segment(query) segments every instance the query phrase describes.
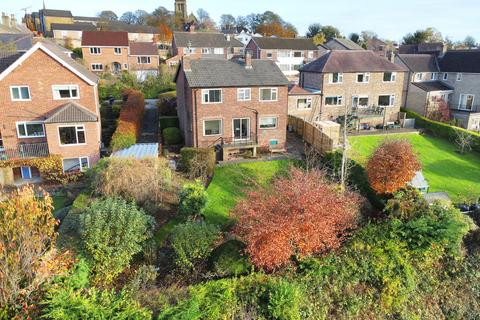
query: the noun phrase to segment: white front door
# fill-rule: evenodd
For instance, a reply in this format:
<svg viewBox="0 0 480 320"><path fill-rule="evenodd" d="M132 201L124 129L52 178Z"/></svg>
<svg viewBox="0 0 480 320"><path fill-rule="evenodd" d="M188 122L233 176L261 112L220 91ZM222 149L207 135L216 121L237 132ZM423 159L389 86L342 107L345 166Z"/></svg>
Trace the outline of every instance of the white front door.
<svg viewBox="0 0 480 320"><path fill-rule="evenodd" d="M235 141L248 140L250 137L250 119L248 118L240 118L236 119L233 119L233 136Z"/></svg>

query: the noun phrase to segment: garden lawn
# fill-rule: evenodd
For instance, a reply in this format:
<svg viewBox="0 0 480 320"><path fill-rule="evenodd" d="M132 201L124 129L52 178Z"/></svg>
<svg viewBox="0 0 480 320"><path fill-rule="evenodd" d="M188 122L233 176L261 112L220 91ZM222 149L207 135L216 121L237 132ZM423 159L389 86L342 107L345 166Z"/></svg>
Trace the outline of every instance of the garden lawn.
<svg viewBox="0 0 480 320"><path fill-rule="evenodd" d="M422 171L430 186L430 192L444 191L447 192L454 202L460 202L464 200L474 200L480 196L480 154L472 152L465 155L461 155L457 152L454 144L446 140L430 136L411 134L399 134L388 136L358 136L350 137L349 140L352 147L352 157L361 164L365 165L369 157L380 142L387 138L390 139L398 139L402 138L410 141L414 149L418 154L422 164Z"/></svg>
<svg viewBox="0 0 480 320"><path fill-rule="evenodd" d="M238 201L245 196L244 191L249 188L263 186L267 186L272 179L280 174L285 173L288 167L291 162L287 160L278 160L280 161L259 162L255 162L236 164L216 168L214 176L207 190L208 198L208 202L204 212L207 221L218 225L225 226L229 225L232 221L229 212L234 208Z"/></svg>

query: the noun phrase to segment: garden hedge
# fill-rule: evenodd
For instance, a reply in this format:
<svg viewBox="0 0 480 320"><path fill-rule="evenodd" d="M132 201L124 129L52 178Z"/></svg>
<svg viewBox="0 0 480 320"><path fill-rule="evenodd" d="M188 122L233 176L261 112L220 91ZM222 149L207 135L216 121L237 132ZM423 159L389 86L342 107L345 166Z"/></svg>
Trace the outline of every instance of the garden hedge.
<svg viewBox="0 0 480 320"><path fill-rule="evenodd" d="M207 168L207 175L212 176L214 172L216 163L216 157L215 152L213 148L196 148L186 147L181 149L180 153L181 155L180 161L180 165L183 167L186 172L191 172L193 168L195 159L198 159L198 161L205 161Z"/></svg>
<svg viewBox="0 0 480 320"><path fill-rule="evenodd" d="M116 151L122 149L127 148L136 143L140 133L143 116L145 102L144 101L144 95L139 91L132 89L124 89L123 94L125 101L121 109L117 128L112 137L111 146L112 151Z"/></svg>
<svg viewBox="0 0 480 320"><path fill-rule="evenodd" d="M455 139L456 133L460 131L469 133L473 138L472 149L476 151L480 152L480 134L475 132L471 131L465 129L429 119L419 114L409 110L401 110L406 113L408 118L415 118L415 126L425 129L428 133L434 136L440 137L451 141Z"/></svg>

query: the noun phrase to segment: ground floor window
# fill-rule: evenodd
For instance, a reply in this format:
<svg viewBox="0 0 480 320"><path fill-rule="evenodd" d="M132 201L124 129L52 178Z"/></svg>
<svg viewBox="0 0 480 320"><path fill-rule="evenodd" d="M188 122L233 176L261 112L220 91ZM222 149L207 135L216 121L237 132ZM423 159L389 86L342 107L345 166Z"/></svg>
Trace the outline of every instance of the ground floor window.
<svg viewBox="0 0 480 320"><path fill-rule="evenodd" d="M302 99L297 99L297 109L311 109L312 107L312 99L310 98L304 98Z"/></svg>
<svg viewBox="0 0 480 320"><path fill-rule="evenodd" d="M325 100L325 105L342 105L343 103L343 97L341 96L335 96L331 97L326 97Z"/></svg>
<svg viewBox="0 0 480 320"><path fill-rule="evenodd" d="M222 131L222 120L218 119L214 120L204 120L204 134L205 136L209 136L220 135Z"/></svg>
<svg viewBox="0 0 480 320"><path fill-rule="evenodd" d="M260 118L259 123L260 128L263 129L275 129L277 126L277 118L275 117L266 117L264 118Z"/></svg>
<svg viewBox="0 0 480 320"><path fill-rule="evenodd" d="M89 162L88 157L81 157L77 158L67 158L63 159L63 171L66 172L82 172L86 171L89 167Z"/></svg>
<svg viewBox="0 0 480 320"><path fill-rule="evenodd" d="M85 127L82 125L78 125L74 126L66 126L60 127L58 128L60 140L61 145L71 145L84 144L86 143L85 132Z"/></svg>
<svg viewBox="0 0 480 320"><path fill-rule="evenodd" d="M103 64L99 63L93 63L95 64L91 64L92 71L103 71Z"/></svg>
<svg viewBox="0 0 480 320"><path fill-rule="evenodd" d="M44 126L42 122L18 122L17 125L17 129L18 137L21 138L28 138L45 137L45 133Z"/></svg>
<svg viewBox="0 0 480 320"><path fill-rule="evenodd" d="M395 102L395 96L393 95L380 95L378 99L378 105L381 106L393 106Z"/></svg>
<svg viewBox="0 0 480 320"><path fill-rule="evenodd" d="M462 94L460 95L459 108L462 109L467 110L471 110L473 106L474 99L474 95L470 94Z"/></svg>

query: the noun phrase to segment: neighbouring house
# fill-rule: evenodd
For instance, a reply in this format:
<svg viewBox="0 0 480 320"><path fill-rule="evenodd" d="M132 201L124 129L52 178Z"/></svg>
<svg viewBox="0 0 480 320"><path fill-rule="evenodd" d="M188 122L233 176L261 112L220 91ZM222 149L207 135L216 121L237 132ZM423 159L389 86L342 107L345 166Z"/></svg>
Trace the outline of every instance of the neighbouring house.
<svg viewBox="0 0 480 320"><path fill-rule="evenodd" d="M153 42L130 42L129 49L129 54L128 58L129 62L129 68L130 72L135 74L139 80L143 80L149 75L157 76L159 69L159 54L157 49L157 45Z"/></svg>
<svg viewBox="0 0 480 320"><path fill-rule="evenodd" d="M457 50L447 51L439 61L441 73L439 77L444 83L454 88L453 94L451 95L449 103L453 117L458 120L463 127L471 130L480 131L480 50Z"/></svg>
<svg viewBox="0 0 480 320"><path fill-rule="evenodd" d="M448 104L450 100L450 96L453 92L453 87L443 82L439 78L440 74L440 70L437 57L433 54L397 54L395 57L395 63L400 66L409 70L406 78L405 76L404 95L404 107L425 116L432 118L442 117L438 113L440 108L446 108L448 112Z"/></svg>
<svg viewBox="0 0 480 320"><path fill-rule="evenodd" d="M364 50L364 48L359 45L351 40L346 38L332 38L323 45L328 48L330 50Z"/></svg>
<svg viewBox="0 0 480 320"><path fill-rule="evenodd" d="M309 88L303 88L298 85L290 85L288 95L288 114L298 117L307 122L312 123L316 120L315 116L319 114L319 110L315 110L321 105L322 94L321 96L321 90Z"/></svg>
<svg viewBox="0 0 480 320"><path fill-rule="evenodd" d="M441 42L435 42L431 43L409 44L405 45L405 44L399 46L398 53L401 54L433 54L437 56L437 57L442 56L446 49L446 46Z"/></svg>
<svg viewBox="0 0 480 320"><path fill-rule="evenodd" d="M296 82L298 81L299 69L306 64L318 58L319 56L319 50L312 41L312 39L302 38L285 38L263 37L252 37L245 50L251 51L253 59L265 59L274 61L289 80Z"/></svg>
<svg viewBox="0 0 480 320"><path fill-rule="evenodd" d="M245 59L224 60L220 59L202 59L192 60L187 55L183 59L176 75L178 112L181 131L184 137L186 146L197 147L216 147L218 151L223 150L223 159L227 160L229 155L244 150L252 150L255 156L257 148L284 149L286 137L288 98L288 80L273 61L265 60L253 60L248 52Z"/></svg>
<svg viewBox="0 0 480 320"><path fill-rule="evenodd" d="M262 35L257 33L253 33L247 30L243 29L240 32L233 36L238 40L246 47L252 38L253 37L262 37Z"/></svg>
<svg viewBox="0 0 480 320"><path fill-rule="evenodd" d="M388 43L376 37L367 40L366 45L366 49L374 52L380 56L388 59L392 59L396 46L394 43Z"/></svg>
<svg viewBox="0 0 480 320"><path fill-rule="evenodd" d="M82 50L83 58L89 70L96 73L111 72L116 73L129 70L129 47L128 32L100 31L84 31L82 39Z"/></svg>
<svg viewBox="0 0 480 320"><path fill-rule="evenodd" d="M314 61L306 65L300 69L300 87L309 90L316 90L321 92L320 105L311 109L318 113L312 116L314 121L337 120L347 114L351 115L356 129L369 129L375 126L398 125L400 108L402 104L403 85L407 70L387 60L368 50L332 50Z"/></svg>
<svg viewBox="0 0 480 320"><path fill-rule="evenodd" d="M24 34L31 34L31 32L27 27L25 24L18 24L16 18L14 14L10 14L10 15L4 12L1 13L0 22L0 34L15 34L19 33Z"/></svg>
<svg viewBox="0 0 480 320"><path fill-rule="evenodd" d="M65 172L86 170L100 159L101 130L98 93L97 89L98 77L64 53L64 49L49 41L40 40L25 52L0 52L0 161L42 158L52 155L60 155L63 159L63 168ZM10 185L25 182L39 181L39 168L23 165L0 169L0 185Z"/></svg>
<svg viewBox="0 0 480 320"><path fill-rule="evenodd" d="M167 65L172 66L177 65L183 56L188 55L198 58L217 59L230 59L236 56L240 56L243 52L244 46L240 41L229 35L225 35L221 33L205 32L195 32L195 27L191 25L190 32L174 32L172 43L172 55L174 56L166 61Z"/></svg>
<svg viewBox="0 0 480 320"><path fill-rule="evenodd" d="M25 34L21 33L0 33L0 50L5 51L26 51L32 47L33 39L33 35L30 33Z"/></svg>
<svg viewBox="0 0 480 320"><path fill-rule="evenodd" d="M82 39L82 35L84 31L95 31L96 27L91 23L83 23L77 22L72 24L68 24L52 23L51 28L53 33L53 37L56 43L62 46L70 48L77 48L81 47Z"/></svg>
<svg viewBox="0 0 480 320"><path fill-rule="evenodd" d="M73 24L74 22L72 12L67 10L44 9L46 8L39 10L35 16L37 17L35 27L35 31L36 31L45 36L52 37L53 35L51 26L53 23L64 24Z"/></svg>

